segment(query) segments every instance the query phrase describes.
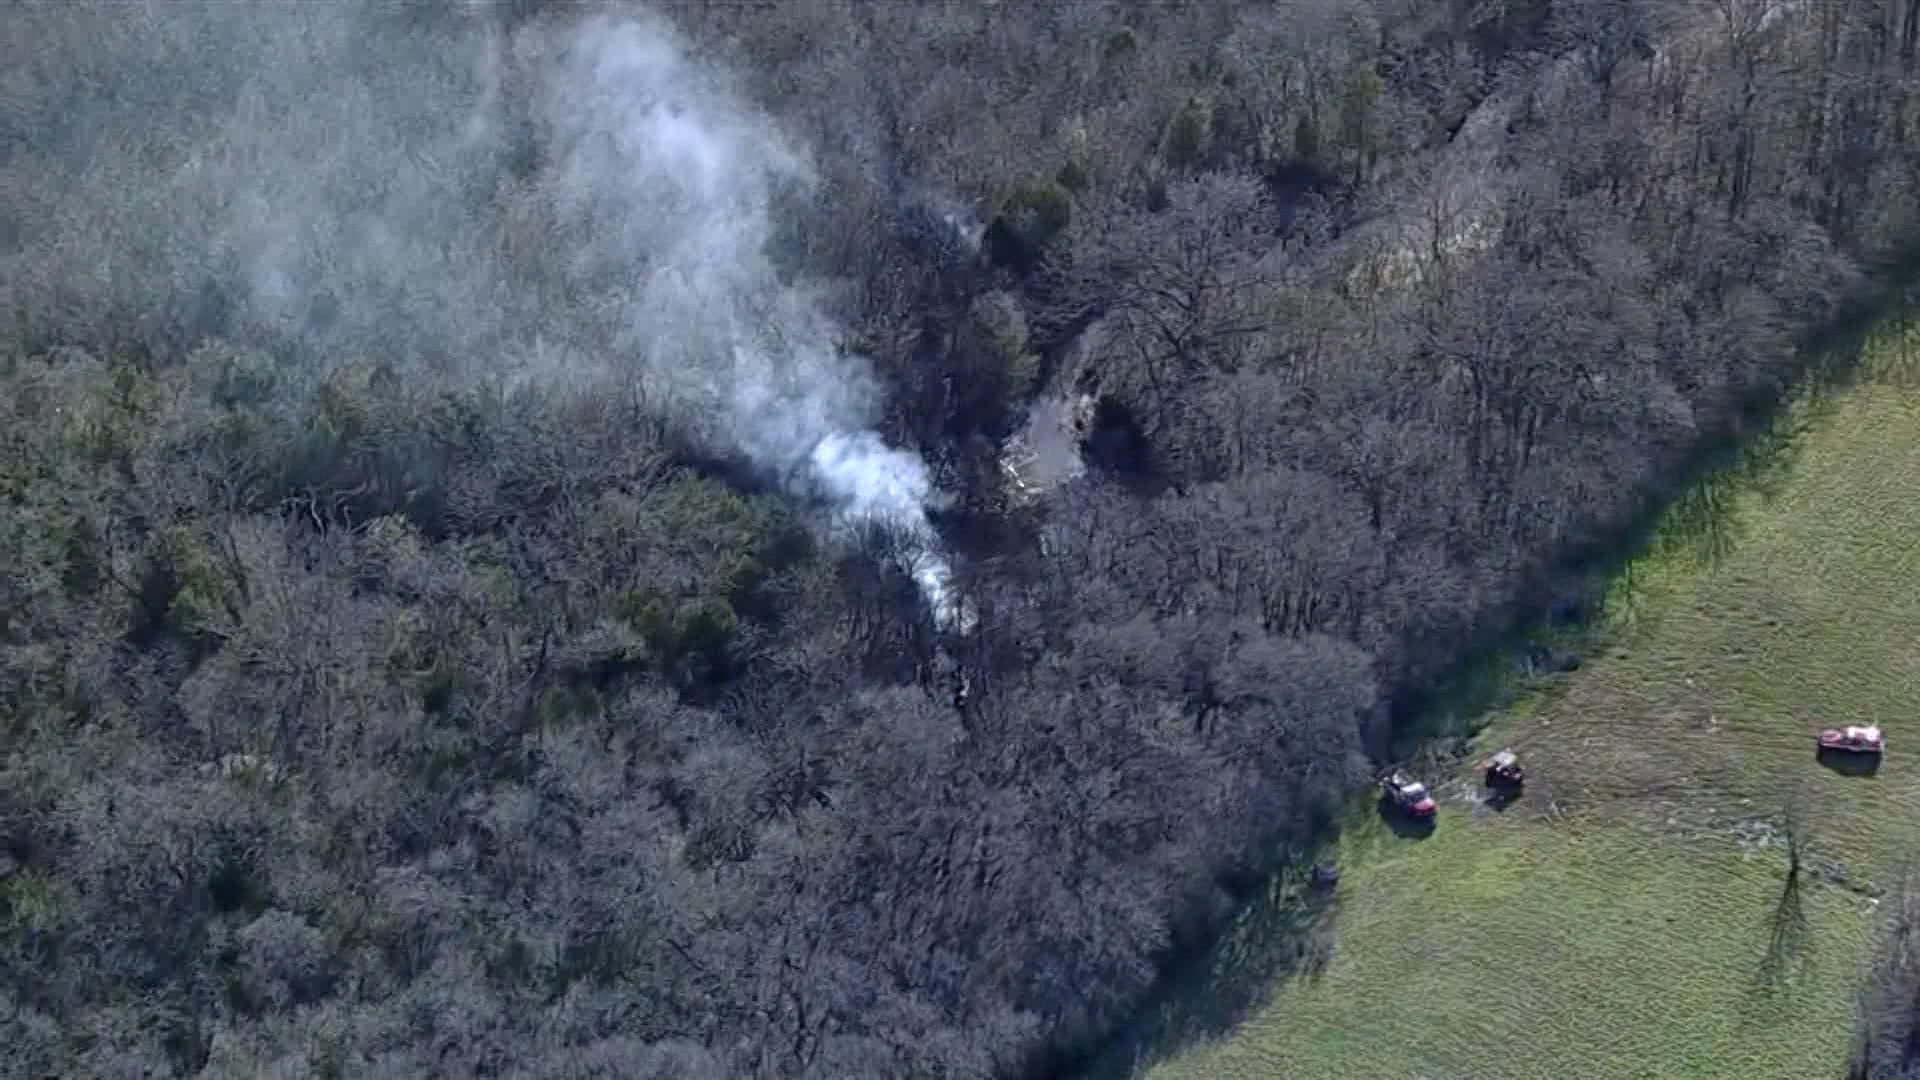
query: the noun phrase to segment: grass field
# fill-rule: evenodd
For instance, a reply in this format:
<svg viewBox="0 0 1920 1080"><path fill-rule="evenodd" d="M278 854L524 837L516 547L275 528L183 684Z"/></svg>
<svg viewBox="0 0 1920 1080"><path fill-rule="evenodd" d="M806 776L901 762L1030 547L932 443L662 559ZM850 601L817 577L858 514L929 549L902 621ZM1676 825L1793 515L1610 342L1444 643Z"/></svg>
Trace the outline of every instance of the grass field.
<svg viewBox="0 0 1920 1080"><path fill-rule="evenodd" d="M1604 639L1585 666L1494 719L1480 745L1517 747L1530 774L1526 797L1502 813L1477 804L1468 770L1441 785L1442 818L1426 839L1397 835L1369 813L1356 814L1340 844L1341 883L1316 916L1319 963L1276 962L1266 951L1276 923L1307 919L1292 889L1251 911L1215 957L1215 984L1284 966L1232 1027L1201 1036L1206 987L1161 1019L1153 1057L1137 1065L1152 1080L1465 1080L1483 1078L1810 1080L1841 1077L1850 1046L1854 989L1874 925L1875 901L1920 837L1920 407L1920 391L1883 377L1828 399L1765 483L1730 493L1725 483L1694 501L1728 500L1714 527L1661 546L1622 576ZM1868 721L1887 728L1891 754L1877 776L1842 776L1816 763L1811 736L1820 725ZM1782 826L1792 818L1807 854L1801 888L1788 892Z"/></svg>

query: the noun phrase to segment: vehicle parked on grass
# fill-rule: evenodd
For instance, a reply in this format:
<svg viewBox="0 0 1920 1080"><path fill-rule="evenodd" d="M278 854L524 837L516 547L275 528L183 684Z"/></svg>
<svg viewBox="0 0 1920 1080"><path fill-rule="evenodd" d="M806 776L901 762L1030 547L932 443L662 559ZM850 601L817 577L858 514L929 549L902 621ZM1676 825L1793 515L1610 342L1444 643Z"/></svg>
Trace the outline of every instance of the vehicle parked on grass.
<svg viewBox="0 0 1920 1080"><path fill-rule="evenodd" d="M1524 772L1518 761L1517 754L1509 748L1505 748L1488 758L1484 764L1484 783L1490 789L1506 792L1517 791L1524 783Z"/></svg>
<svg viewBox="0 0 1920 1080"><path fill-rule="evenodd" d="M1427 820L1433 818L1437 809L1437 805L1426 785L1410 777L1403 770L1391 769L1379 775L1379 783L1383 792L1396 810L1415 820Z"/></svg>
<svg viewBox="0 0 1920 1080"><path fill-rule="evenodd" d="M1821 730L1818 737L1818 748L1822 751L1859 754L1883 754L1885 747L1885 739L1882 731L1878 725L1854 725Z"/></svg>

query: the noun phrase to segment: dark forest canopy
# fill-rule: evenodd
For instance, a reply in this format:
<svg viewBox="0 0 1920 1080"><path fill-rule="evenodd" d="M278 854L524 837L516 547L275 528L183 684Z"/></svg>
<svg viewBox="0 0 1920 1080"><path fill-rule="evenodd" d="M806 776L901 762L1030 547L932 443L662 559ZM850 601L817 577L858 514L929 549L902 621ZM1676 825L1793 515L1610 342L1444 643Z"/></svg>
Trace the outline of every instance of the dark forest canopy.
<svg viewBox="0 0 1920 1080"><path fill-rule="evenodd" d="M1177 934L1229 909L1229 886L1305 847L1390 736L1395 711L1516 617L1802 369L1799 344L1913 234L1920 4L1887 2L1294 0L1288 3L686 4L671 9L705 99L756 102L814 176L769 200L770 276L813 283L816 308L873 367L878 431L926 459L951 500L934 519L981 620L971 635L940 633L880 532L851 545L676 400L607 359L667 333L627 304L655 234L565 164L606 150L553 73L577 62L586 5L11 5L0 20L0 609L0 1076L990 1077L1027 1071L1111 1033L1142 1001ZM1012 498L999 458L1032 406L1082 390L1095 401L1086 475L1033 501Z"/></svg>

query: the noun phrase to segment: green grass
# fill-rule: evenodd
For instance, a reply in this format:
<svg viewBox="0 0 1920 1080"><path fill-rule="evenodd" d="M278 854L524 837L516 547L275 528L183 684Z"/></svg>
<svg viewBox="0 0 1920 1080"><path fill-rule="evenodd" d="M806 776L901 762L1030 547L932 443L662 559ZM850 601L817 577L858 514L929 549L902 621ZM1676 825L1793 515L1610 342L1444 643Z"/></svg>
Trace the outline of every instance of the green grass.
<svg viewBox="0 0 1920 1080"><path fill-rule="evenodd" d="M1576 821L1549 827L1512 817L1481 823L1451 811L1430 840L1417 843L1369 836L1350 847L1335 928L1337 947L1321 975L1285 981L1269 1004L1228 1038L1152 1070L1154 1077L1422 1078L1661 1077L1837 1077L1846 1052L1852 979L1866 931L1865 902L1850 892L1804 889L1805 940L1768 980L1768 954L1783 884L1782 860L1773 852L1747 854L1733 844L1657 839L1620 826L1587 827Z"/></svg>
<svg viewBox="0 0 1920 1080"><path fill-rule="evenodd" d="M1274 976L1263 1002L1226 1033L1205 1040L1189 1035L1210 991L1204 986L1161 1020L1160 1060L1138 1070L1155 1080L1465 1080L1475 1078L1814 1080L1842 1075L1850 1046L1854 990L1874 924L1874 895L1920 840L1920 392L1884 379L1829 399L1766 482L1732 495L1729 508L1635 564L1616 590L1616 623L1587 665L1494 719L1480 743L1518 747L1530 774L1526 798L1502 814L1469 802L1470 772L1446 782L1439 828L1425 839L1396 836L1368 812L1356 814L1339 846L1343 877L1323 922L1325 960L1314 973ZM1890 755L1877 777L1842 777L1816 764L1811 738L1819 725L1878 721L1889 731ZM1246 977L1278 910L1299 906L1280 897L1252 911L1216 956L1216 982ZM1784 906L1786 854L1777 829L1792 816L1809 852L1802 888Z"/></svg>

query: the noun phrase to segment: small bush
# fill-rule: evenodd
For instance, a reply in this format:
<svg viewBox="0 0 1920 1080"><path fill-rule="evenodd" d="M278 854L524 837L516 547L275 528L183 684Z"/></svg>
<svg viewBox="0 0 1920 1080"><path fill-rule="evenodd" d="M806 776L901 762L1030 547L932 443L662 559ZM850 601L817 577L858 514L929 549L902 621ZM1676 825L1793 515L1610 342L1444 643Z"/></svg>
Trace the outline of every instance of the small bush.
<svg viewBox="0 0 1920 1080"><path fill-rule="evenodd" d="M990 256L997 265L1017 269L1029 269L1038 262L1047 246L1069 228L1072 218L1071 194L1056 182L1046 181L1018 188L1005 199L985 234Z"/></svg>
<svg viewBox="0 0 1920 1080"><path fill-rule="evenodd" d="M1193 169L1202 166L1212 143L1213 113L1211 104L1198 95L1189 97L1171 119L1164 131L1161 147L1161 155L1168 165L1177 169Z"/></svg>

